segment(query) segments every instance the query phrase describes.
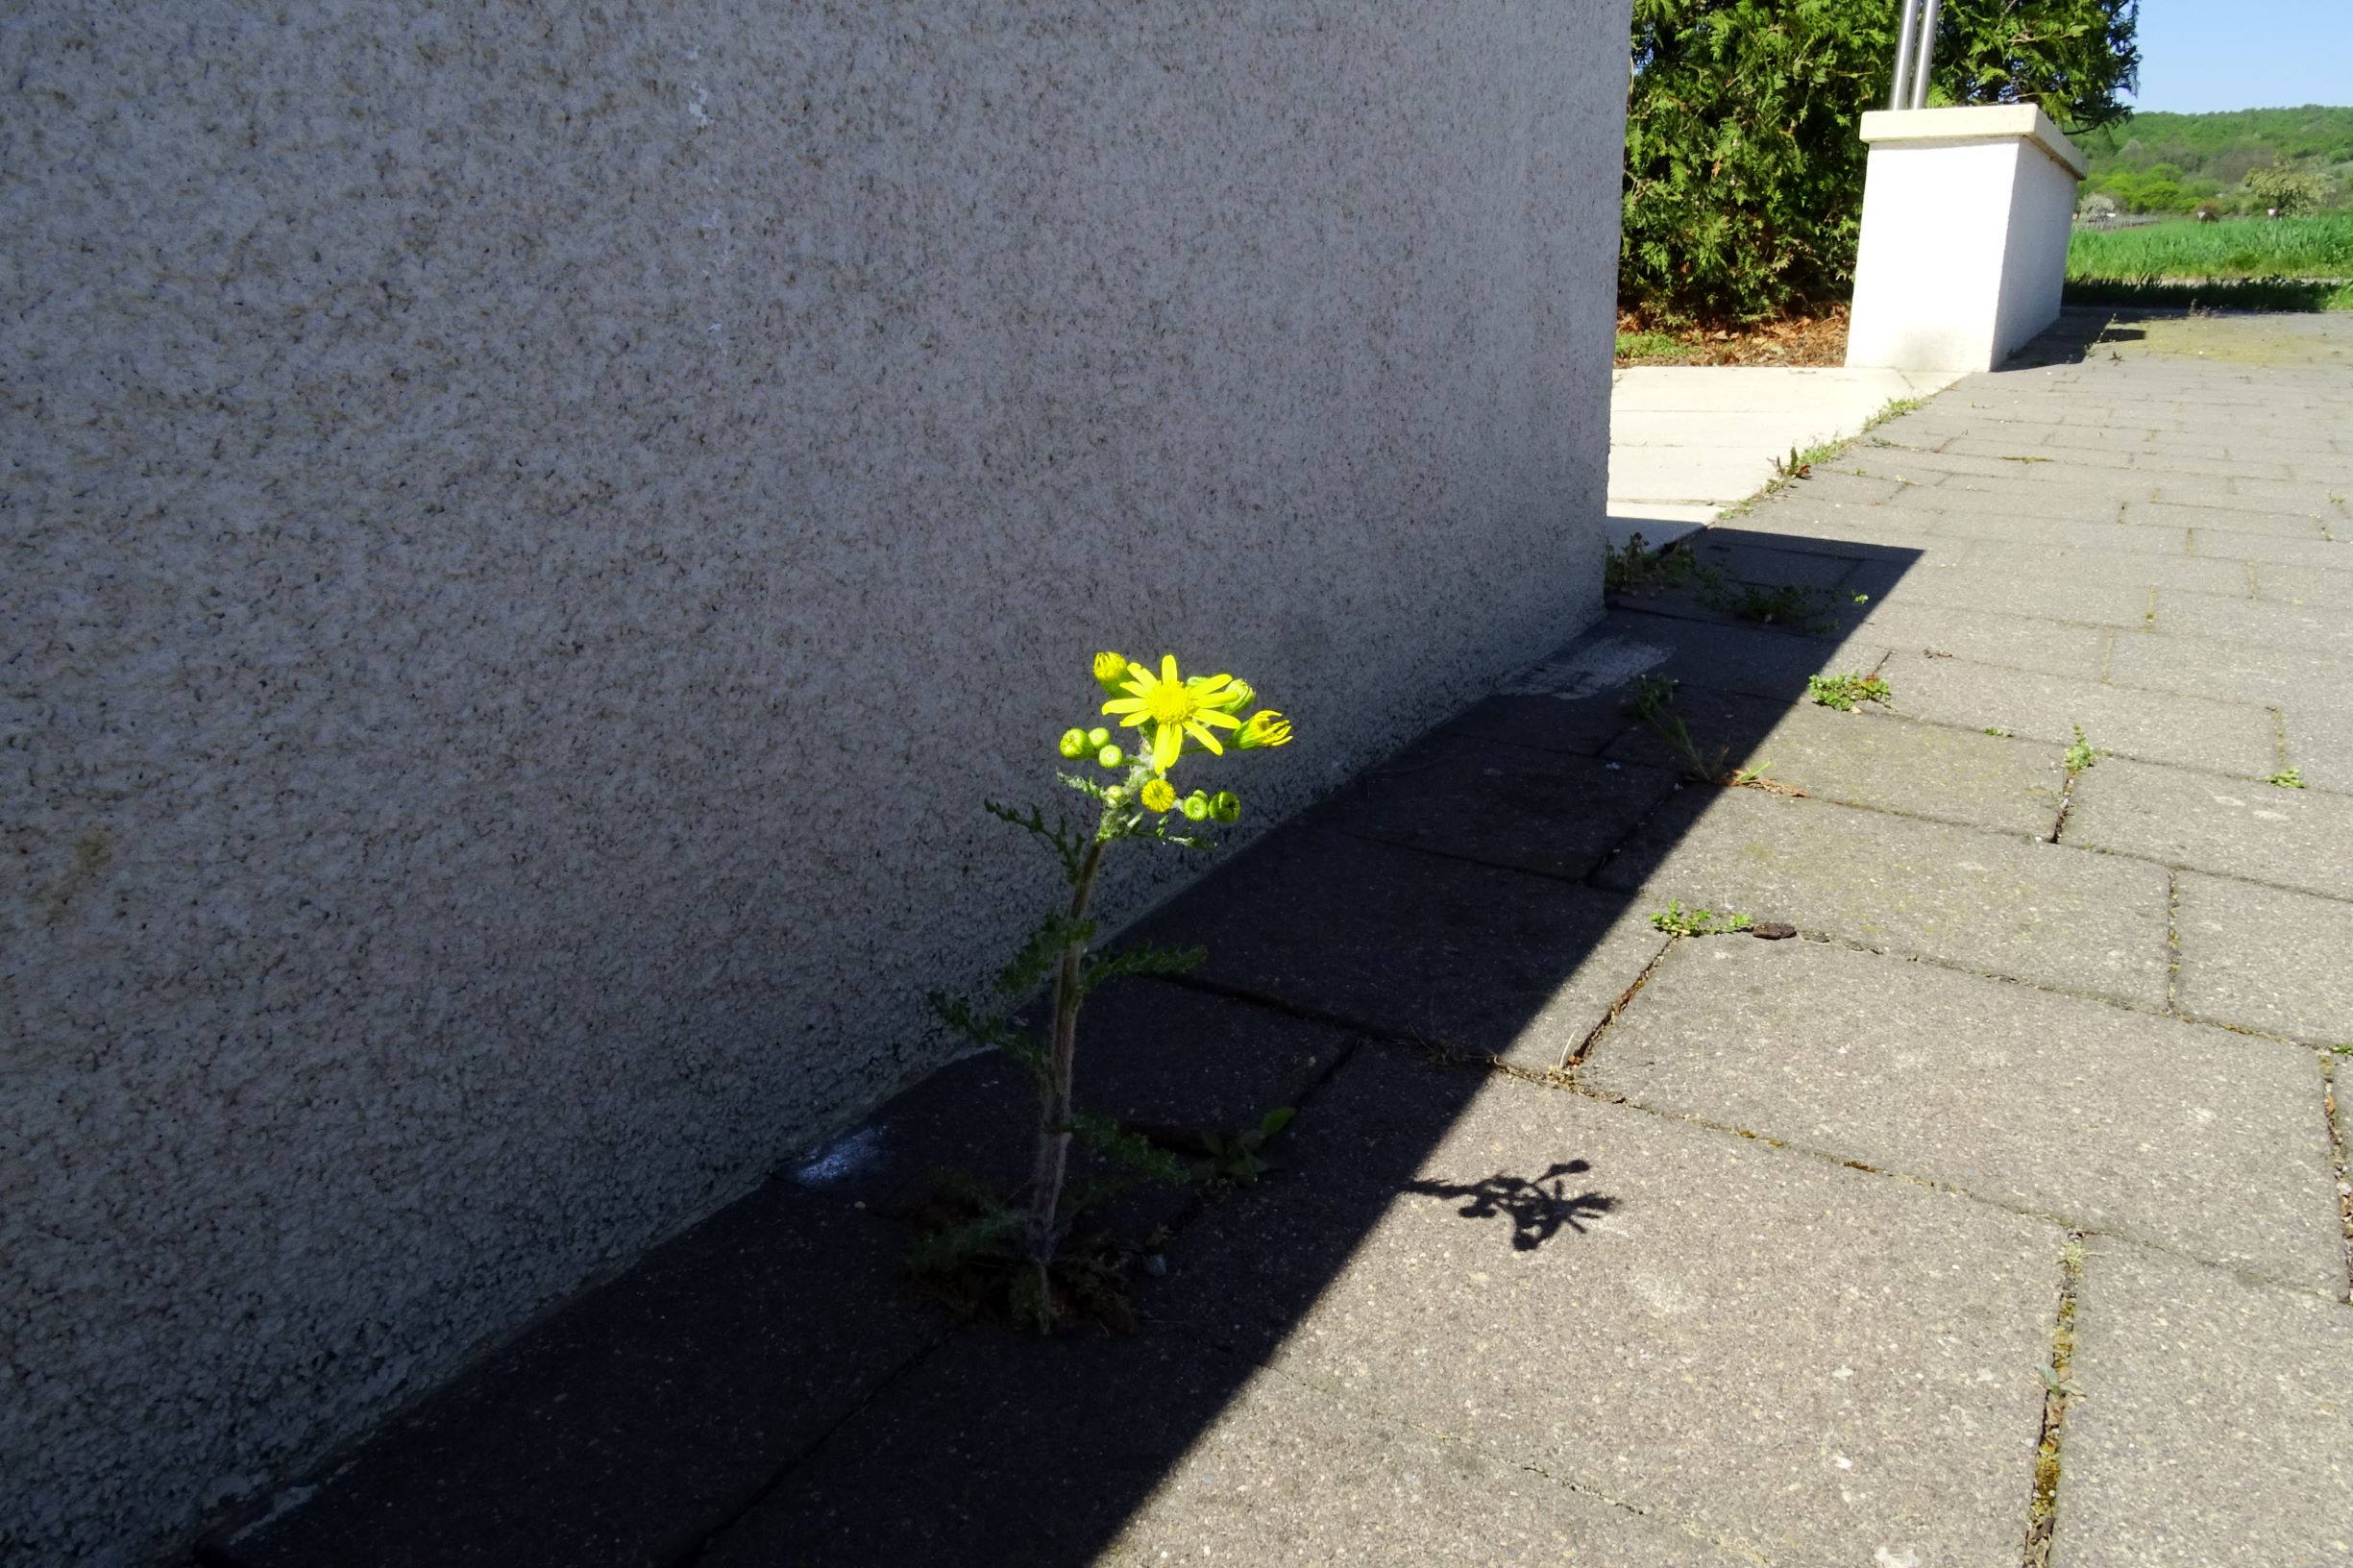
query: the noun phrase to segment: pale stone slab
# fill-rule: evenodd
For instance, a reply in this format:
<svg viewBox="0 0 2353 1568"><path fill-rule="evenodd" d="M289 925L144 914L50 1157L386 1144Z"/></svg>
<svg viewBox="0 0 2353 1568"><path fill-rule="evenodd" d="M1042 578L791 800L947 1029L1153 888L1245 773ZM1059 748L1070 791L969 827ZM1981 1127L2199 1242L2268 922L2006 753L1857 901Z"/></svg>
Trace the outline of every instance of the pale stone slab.
<svg viewBox="0 0 2353 1568"><path fill-rule="evenodd" d="M1897 713L1973 729L1996 728L2065 747L2078 723L2102 746L2123 755L2264 778L2279 769L2278 745L2272 717L2265 708L2002 668L1957 658L1931 658L1908 649L1892 658L1881 672L1892 687L1890 706Z"/></svg>
<svg viewBox="0 0 2353 1568"><path fill-rule="evenodd" d="M2353 1310L2339 1299L2245 1282L2218 1270L2123 1244L2090 1241L2078 1297L2070 1400L2063 1437L2052 1568L2313 1568L2353 1560Z"/></svg>
<svg viewBox="0 0 2353 1568"><path fill-rule="evenodd" d="M1396 1416L1368 1411L1279 1372L1261 1372L1217 1417L1098 1560L1107 1566L1202 1562L1311 1568L1341 1562L1376 1568L1423 1568L1441 1562L1589 1562L1636 1568L1744 1568L1752 1559L1676 1526L1537 1474L1510 1456L1490 1451L1477 1434L1453 1438L1431 1435Z"/></svg>
<svg viewBox="0 0 2353 1568"><path fill-rule="evenodd" d="M1778 921L1890 950L1938 958L1969 968L2153 1006L2164 1003L2166 987L2167 875L2161 867L2047 845L2037 840L1907 819L1819 801L1738 790L1715 792L1695 822L1688 812L1665 811L1596 876L1602 886L1630 890L1642 909L1662 908L1671 898Z"/></svg>
<svg viewBox="0 0 2353 1568"><path fill-rule="evenodd" d="M2065 1221L2071 1228L2117 1233L2292 1285L2327 1291L2342 1280L2344 1258L2317 1061L2309 1050L1907 961L1813 942L1766 942L1737 937L1678 943L1585 1061L1584 1081L1634 1102L1959 1188L1983 1199Z"/></svg>
<svg viewBox="0 0 2353 1568"><path fill-rule="evenodd" d="M2108 678L2117 684L2275 706L2307 700L2316 694L2340 696L2353 692L2353 656L2336 655L2293 645L2189 637L2185 635L2118 636L2108 666Z"/></svg>
<svg viewBox="0 0 2353 1568"><path fill-rule="evenodd" d="M1974 608L1892 605L1871 607L1854 633L1857 639L1896 649L1935 649L1980 662L2086 679L2100 678L2114 628L2062 623Z"/></svg>
<svg viewBox="0 0 2353 1568"><path fill-rule="evenodd" d="M1461 1079L1389 1049L1360 1053L1302 1117L1290 1161L1180 1253L1155 1314L1298 1378L1453 1436L1471 1436L1550 1475L1780 1561L2015 1568L2044 1393L2039 1372L2057 1298L2061 1231L1954 1196L1540 1086L1488 1077L1465 1106Z"/></svg>
<svg viewBox="0 0 2353 1568"><path fill-rule="evenodd" d="M1973 573L2004 574L2022 582L2118 584L2137 588L2167 587L2225 596L2247 596L2252 581L2246 562L2181 556L2151 551L2071 547L2049 542L2024 543L1992 539L1974 540L1966 563Z"/></svg>
<svg viewBox="0 0 2353 1568"><path fill-rule="evenodd" d="M2157 593L2155 626L2159 634L2243 642L2264 647L2292 646L2299 649L2346 657L2353 656L2353 611L2308 602L2263 601L2166 589Z"/></svg>
<svg viewBox="0 0 2353 1568"><path fill-rule="evenodd" d="M2069 844L2340 897L2353 896L2353 796L2283 788L2118 759L2105 759L2077 777L2064 837Z"/></svg>
<svg viewBox="0 0 2353 1568"><path fill-rule="evenodd" d="M2175 992L2178 1006L2186 1013L2317 1044L2353 1044L2353 903L2194 873L2178 877L2175 926L2180 954Z"/></svg>

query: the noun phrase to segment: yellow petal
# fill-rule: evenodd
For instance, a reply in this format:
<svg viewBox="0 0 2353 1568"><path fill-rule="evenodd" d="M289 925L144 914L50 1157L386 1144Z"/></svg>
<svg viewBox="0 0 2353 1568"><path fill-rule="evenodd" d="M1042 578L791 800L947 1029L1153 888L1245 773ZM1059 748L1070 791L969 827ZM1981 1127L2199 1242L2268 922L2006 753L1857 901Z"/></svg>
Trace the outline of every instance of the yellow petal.
<svg viewBox="0 0 2353 1568"><path fill-rule="evenodd" d="M1188 723L1185 728L1213 754L1222 754L1223 748L1221 745L1211 731L1198 723Z"/></svg>
<svg viewBox="0 0 2353 1568"><path fill-rule="evenodd" d="M1166 683L1175 684L1180 681L1177 660L1173 653L1164 653L1162 667L1161 679Z"/></svg>
<svg viewBox="0 0 2353 1568"><path fill-rule="evenodd" d="M1211 709L1199 712L1196 717L1201 722L1233 729L1239 729L1243 723L1241 719L1222 710Z"/></svg>
<svg viewBox="0 0 2353 1568"><path fill-rule="evenodd" d="M1178 726L1163 724L1159 727L1154 737L1153 747L1154 768L1163 772L1178 759L1183 744L1183 731Z"/></svg>
<svg viewBox="0 0 2353 1568"><path fill-rule="evenodd" d="M1111 699L1102 705L1101 711L1105 713L1130 713L1142 711L1147 705L1145 699L1139 698Z"/></svg>

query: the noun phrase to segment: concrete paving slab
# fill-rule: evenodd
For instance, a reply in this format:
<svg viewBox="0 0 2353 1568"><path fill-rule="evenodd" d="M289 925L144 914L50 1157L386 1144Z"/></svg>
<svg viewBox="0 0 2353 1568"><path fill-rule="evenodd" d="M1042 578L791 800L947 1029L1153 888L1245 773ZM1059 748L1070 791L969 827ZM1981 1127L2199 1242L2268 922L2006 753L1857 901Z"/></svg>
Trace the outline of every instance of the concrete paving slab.
<svg viewBox="0 0 2353 1568"><path fill-rule="evenodd" d="M1900 649L1933 649L1979 662L2084 679L2097 679L2106 662L2114 628L2073 625L1979 609L1888 604L1870 607L1854 632L1857 640Z"/></svg>
<svg viewBox="0 0 2353 1568"><path fill-rule="evenodd" d="M1581 1081L1645 1107L1696 1117L1875 1168L1950 1185L1974 1196L2086 1230L2123 1235L2244 1272L2324 1292L2340 1284L2346 1266L2317 1060L2310 1050L1827 943L1725 938L1677 943L1581 1067Z"/></svg>
<svg viewBox="0 0 2353 1568"><path fill-rule="evenodd" d="M1627 892L1645 909L1663 908L1669 899L1748 914L1897 952L1935 958L1978 970L2152 1006L2164 1004L2168 958L2166 872L2159 866L2061 848L2025 838L1907 819L1808 799L1790 799L1742 790L1714 792L1694 822L1687 811L1664 811L1596 875L1600 886Z"/></svg>
<svg viewBox="0 0 2353 1568"><path fill-rule="evenodd" d="M2048 544L1982 539L1973 542L1965 563L1973 574L1997 575L2045 582L2118 584L2139 589L2165 587L2223 596L2248 597L2254 583L2245 562L2188 557L2144 551L2072 548Z"/></svg>
<svg viewBox="0 0 2353 1568"><path fill-rule="evenodd" d="M1679 694L1676 708L1704 758L1721 754L1725 768L1762 768L1770 778L1822 799L2031 836L2047 835L2056 822L2065 774L2055 747L1920 723L1876 723L1863 714L1694 690ZM1647 728L1635 727L1611 747L1609 757L1663 768L1680 766L1668 746Z"/></svg>
<svg viewBox="0 0 2353 1568"><path fill-rule="evenodd" d="M2308 568L2333 572L2353 570L2353 527L2340 527L2334 539L2285 538L2269 535L2204 528L2197 530L2194 542L2199 556L2246 560L2258 563L2259 569L2268 565L2294 569Z"/></svg>
<svg viewBox="0 0 2353 1568"><path fill-rule="evenodd" d="M2244 1282L2223 1272L2115 1242L2089 1242L2076 1312L2071 1381L2077 1389L2064 1423L2052 1568L2277 1568L2342 1562L2353 1552L2353 1309L2317 1295Z"/></svg>
<svg viewBox="0 0 2353 1568"><path fill-rule="evenodd" d="M1340 1399L1278 1373L1262 1372L1226 1408L1103 1555L1105 1565L1215 1562L1320 1568L1335 1561L1410 1568L1444 1562L1589 1562L1638 1568L1746 1568L1752 1560L1662 1518L1636 1512L1536 1473L1476 1440L1429 1435L1394 1416L1358 1410Z"/></svg>
<svg viewBox="0 0 2353 1568"><path fill-rule="evenodd" d="M1873 601L1886 610L1947 609L1976 613L1994 608L2008 616L2099 626L2143 626L2150 608L2152 589L2124 583L1980 570L1961 563L1942 562L1896 574L1883 568L1861 568L1850 580L1851 588L1872 594Z"/></svg>
<svg viewBox="0 0 2353 1568"><path fill-rule="evenodd" d="M1559 696L1494 696L1480 701L1430 733L1431 744L1440 744L1456 738L1498 741L1578 755L1596 755L1606 748L1632 723L1623 710L1623 689L1615 688L1581 698Z"/></svg>
<svg viewBox="0 0 2353 1568"><path fill-rule="evenodd" d="M2059 1230L1963 1199L1539 1086L1489 1077L1465 1106L1455 1076L1385 1049L1359 1054L1303 1117L1291 1162L1171 1255L1175 1270L1150 1305L1164 1321L1311 1384L1487 1447L1573 1484L1685 1524L1776 1561L2016 1566L2044 1390L2038 1374L2057 1300Z"/></svg>
<svg viewBox="0 0 2353 1568"><path fill-rule="evenodd" d="M2343 705L2324 705L2299 694L2282 711L2287 763L2298 769L2307 788L2353 795L2353 689L2338 695Z"/></svg>
<svg viewBox="0 0 2353 1568"><path fill-rule="evenodd" d="M1446 736L1417 745L1363 773L1307 821L1348 833L1497 866L1573 880L1581 879L1674 787L1674 774L1664 768L1614 763L1505 743Z"/></svg>
<svg viewBox="0 0 2353 1568"><path fill-rule="evenodd" d="M2254 600L2244 597L2231 598L2166 589L2157 591L2155 629L2161 635L2181 635L2209 640L2229 640L2255 647L2292 646L2301 650L2353 660L2353 610L2324 607L2317 604Z"/></svg>
<svg viewBox="0 0 2353 1568"><path fill-rule="evenodd" d="M2307 604L2343 610L2353 609L2353 570L2335 571L2312 567L2291 568L2269 563L2248 563L2256 599L2296 605ZM2348 551L2344 558L2349 568L2353 566L2353 551Z"/></svg>
<svg viewBox="0 0 2353 1568"><path fill-rule="evenodd" d="M1949 374L1756 367L1661 367L1622 370L1613 376L1608 511L1616 517L1655 519L1703 508L1710 519L1757 492L1776 478L1775 461L1792 452L1854 435L1893 399L1928 396L1950 381Z"/></svg>
<svg viewBox="0 0 2353 1568"><path fill-rule="evenodd" d="M1196 976L1360 1022L1380 1033L1424 1038L1544 1071L1580 1046L1667 940L1622 898L1570 884L1333 833L1290 829L1259 845L1144 922L1137 935L1174 945L1205 943L1210 956Z"/></svg>
<svg viewBox="0 0 2353 1568"><path fill-rule="evenodd" d="M1504 683L1507 695L1587 697L1606 692L1622 694L1637 675L1654 674L1702 688L1731 691L1793 701L1802 698L1810 674L1875 667L1887 649L1864 637L1840 641L1754 627L1696 622L1620 604L1584 636Z"/></svg>
<svg viewBox="0 0 2353 1568"><path fill-rule="evenodd" d="M1968 539L2117 554L2186 555L2190 547L2188 529L2176 533L2118 523L2112 518L2085 520L2057 520L2022 515L2006 507L1990 507L1983 511L1927 511L1907 506L1901 515L1932 524L1938 538Z"/></svg>
<svg viewBox="0 0 2353 1568"><path fill-rule="evenodd" d="M1880 672L1893 690L1889 706L1894 713L1976 730L2001 728L2020 738L2067 746L2078 723L2105 748L2124 756L2265 778L2281 767L2275 728L2269 710L2252 703L2230 703L2016 670L1957 658L1932 658L1916 650L1900 650Z"/></svg>
<svg viewBox="0 0 2353 1568"><path fill-rule="evenodd" d="M2353 1046L2353 903L2185 872L2178 878L2175 927L2180 954L2175 1003L2186 1014L2287 1037L2316 1045Z"/></svg>
<svg viewBox="0 0 2353 1568"><path fill-rule="evenodd" d="M1734 582L1777 586L1785 584L1827 591L1836 589L1859 565L1852 555L1782 548L1771 537L1752 528L1711 529L1690 542L1694 557L1699 566L1720 572Z"/></svg>
<svg viewBox="0 0 2353 1568"><path fill-rule="evenodd" d="M2353 693L2353 659L2290 645L2249 643L2174 635L2120 636L2116 640L2106 677L2117 684L2278 707L2312 698L2315 694Z"/></svg>
<svg viewBox="0 0 2353 1568"><path fill-rule="evenodd" d="M2068 844L2334 896L2353 894L2353 797L2315 791L2287 789L2119 759L2105 759L2077 777L2064 837Z"/></svg>
<svg viewBox="0 0 2353 1568"><path fill-rule="evenodd" d="M2127 508L2123 521L2130 525L2162 527L2189 527L2201 536L2211 530L2292 540L2322 542L2317 516L2259 510L2190 505L2155 502L2134 503Z"/></svg>

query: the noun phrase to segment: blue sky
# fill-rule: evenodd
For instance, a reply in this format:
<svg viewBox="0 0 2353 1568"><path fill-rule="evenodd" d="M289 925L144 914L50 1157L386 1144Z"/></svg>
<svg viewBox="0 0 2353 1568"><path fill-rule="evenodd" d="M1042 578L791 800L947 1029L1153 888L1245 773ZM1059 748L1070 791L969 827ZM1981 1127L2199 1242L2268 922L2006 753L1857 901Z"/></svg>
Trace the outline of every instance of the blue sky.
<svg viewBox="0 0 2353 1568"><path fill-rule="evenodd" d="M2142 110L2185 112L2311 104L2353 105L2353 0L2141 0L2139 36L2143 58L2135 105Z"/></svg>

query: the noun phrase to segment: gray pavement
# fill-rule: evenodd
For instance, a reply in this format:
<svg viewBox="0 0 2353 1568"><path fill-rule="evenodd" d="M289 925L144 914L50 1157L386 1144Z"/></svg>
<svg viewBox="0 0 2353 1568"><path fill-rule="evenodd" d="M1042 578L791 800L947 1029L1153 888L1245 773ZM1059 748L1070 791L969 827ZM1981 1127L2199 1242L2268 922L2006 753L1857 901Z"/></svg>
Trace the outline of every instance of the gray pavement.
<svg viewBox="0 0 2353 1568"><path fill-rule="evenodd" d="M1900 1568L2353 1563L2353 1338L2343 1092L2353 1061L2353 317L2121 319L2071 316L2010 370L1967 379L1692 545L1732 583L1814 595L1802 627L1750 625L1687 583L1617 602L1601 624L1157 913L1142 929L1213 950L1187 987L1142 983L1089 1019L1080 1093L1116 1114L1231 1127L1297 1106L1260 1182L1135 1208L1137 1334L1024 1337L915 1298L889 1266L927 1163L1017 1171L1021 1086L995 1058L968 1059L912 1090L836 1149L663 1249L349 1455L209 1559L227 1565L1556 1562ZM1709 770L1762 766L1777 792L1706 781L1622 709L1638 675L1666 676ZM1808 702L1809 674L1876 674L1889 698L1842 714ZM1759 934L1669 935L1649 918L1672 903L1750 917ZM2077 726L2097 759L2070 771Z"/></svg>

